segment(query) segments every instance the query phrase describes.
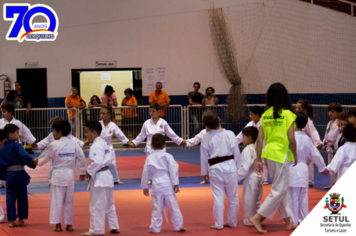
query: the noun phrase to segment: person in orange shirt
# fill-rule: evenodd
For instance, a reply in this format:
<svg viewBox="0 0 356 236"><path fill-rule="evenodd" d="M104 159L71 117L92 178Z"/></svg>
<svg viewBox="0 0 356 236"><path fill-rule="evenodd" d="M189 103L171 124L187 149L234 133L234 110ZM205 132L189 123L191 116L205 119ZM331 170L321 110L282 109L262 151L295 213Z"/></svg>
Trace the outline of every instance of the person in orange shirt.
<svg viewBox="0 0 356 236"><path fill-rule="evenodd" d="M132 131L132 137L136 137L139 123L138 122L138 115L136 111L136 108L123 108L122 111L122 130L127 138L128 136L129 138L129 132ZM127 88L124 92L125 96L122 101L121 107L122 106L137 107L138 105L136 98L133 95L133 91L131 88Z"/></svg>
<svg viewBox="0 0 356 236"><path fill-rule="evenodd" d="M161 82L157 82L156 85L156 90L151 93L149 99L149 105L153 104L151 103L156 103L160 105L159 116L160 117L164 119L166 119L167 114L166 109L166 107L170 105L170 99L168 95L165 91L162 91L162 84Z"/></svg>
<svg viewBox="0 0 356 236"><path fill-rule="evenodd" d="M82 97L78 94L78 90L76 87L72 87L71 90L71 95L68 95L65 100L65 104L66 108L74 108L78 110L79 109L80 110L86 107L86 105ZM68 115L69 122L71 123L71 134L74 136L76 136L76 124L78 117L76 116L76 112L73 110L71 109L67 111Z"/></svg>

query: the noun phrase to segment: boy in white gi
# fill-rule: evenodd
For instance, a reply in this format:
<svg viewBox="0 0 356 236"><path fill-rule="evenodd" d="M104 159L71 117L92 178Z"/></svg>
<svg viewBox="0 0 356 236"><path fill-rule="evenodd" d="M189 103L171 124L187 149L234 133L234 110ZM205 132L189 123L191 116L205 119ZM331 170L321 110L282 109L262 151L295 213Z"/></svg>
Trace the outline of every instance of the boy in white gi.
<svg viewBox="0 0 356 236"><path fill-rule="evenodd" d="M4 143L6 140L5 134L3 129L0 129L0 149L4 144ZM5 217L3 209L1 205L1 193L0 195L0 223L2 223L3 222ZM0 174L4 174L6 173L2 173Z"/></svg>
<svg viewBox="0 0 356 236"><path fill-rule="evenodd" d="M179 187L178 164L171 155L164 150L165 146L165 135L160 134L153 135L151 145L154 150L146 159L141 182L141 187L145 196L149 196L148 181L152 177L152 188L151 192L153 209L152 210L152 215L150 228L149 232L153 233L157 233L161 232L163 218L162 217L162 210L166 211L166 205L171 212L171 219L173 227L175 231L186 231L183 227L183 218L179 208L175 193L179 193Z"/></svg>
<svg viewBox="0 0 356 236"><path fill-rule="evenodd" d="M336 142L337 138L340 133L340 131L337 125L337 116L342 110L342 106L338 103L333 102L335 103L331 103L328 107L329 116L332 120L328 123L326 130L325 136L323 142L325 147L328 154L328 164L332 161L335 149ZM324 187L324 189L330 189L334 185L336 181L336 177L334 173L330 173L331 185Z"/></svg>
<svg viewBox="0 0 356 236"><path fill-rule="evenodd" d="M349 124L344 128L343 133L343 137L345 138L346 142L343 146L339 148L332 161L328 165L322 174L324 175L331 174L337 175L337 180L339 180L342 176L356 160L356 128L351 124Z"/></svg>
<svg viewBox="0 0 356 236"><path fill-rule="evenodd" d="M249 116L251 121L245 126L245 128L250 127L256 127L258 130L261 125L261 115L263 114L262 110L260 106L253 106L249 108ZM268 171L266 166L263 162L263 168L262 177L263 185L268 185ZM243 135L242 130L236 137L238 145L243 141Z"/></svg>
<svg viewBox="0 0 356 236"><path fill-rule="evenodd" d="M242 142L246 146L242 152L241 157L242 167L238 171L238 181L244 179L243 184L242 204L243 208L244 216L243 224L246 226L253 226L249 219L255 215L261 204L262 190L263 192L262 181L262 176L254 172L255 168L256 154L256 148L255 143L257 139L259 130L255 127L247 127L242 130L243 138Z"/></svg>
<svg viewBox="0 0 356 236"><path fill-rule="evenodd" d="M39 149L43 149L47 147L48 145L54 141L55 141L55 139L53 135L53 132L51 132L48 136L39 142L32 145L35 148ZM75 141L81 148L84 146L84 142L78 139L72 135L68 133L67 138L68 138ZM52 119L51 118L50 122L51 128L55 122L65 120L61 117L57 116ZM49 183L50 185L53 169L52 160L50 163L49 176Z"/></svg>
<svg viewBox="0 0 356 236"><path fill-rule="evenodd" d="M53 124L53 131L52 133L55 141L51 142L47 148L43 151L39 157L39 161L38 165L42 166L48 162L52 162L53 168L53 177L51 180L51 191L50 224L56 224L55 231L59 232L62 231L61 223L62 221L62 211L63 213L63 223L67 225L66 230L69 231L73 231L73 208L74 186L74 175L72 166L75 166L77 175L80 175L80 179L82 182L85 178L86 172L86 159L82 150L78 144L73 140L72 140L67 137L71 131L71 126L69 122L61 119Z"/></svg>
<svg viewBox="0 0 356 236"><path fill-rule="evenodd" d="M293 225L297 225L302 222L309 213L308 204L308 167L305 161L309 158L318 168L319 172L323 172L325 168L324 160L310 138L306 133L302 131L308 122L308 114L301 110L298 110L296 113L297 117L295 121L296 124L295 135L297 149L298 163L295 167L293 163L289 163L289 202L291 210L291 220Z"/></svg>
<svg viewBox="0 0 356 236"><path fill-rule="evenodd" d="M87 171L87 175L89 179L90 201L90 227L89 232L84 233L81 235L103 235L105 232L105 221L106 221L110 230L110 233L119 233L119 228L118 219L116 213L113 190L114 185L113 181L113 177L109 169L109 167L113 161L113 156L111 152L111 149L100 135L102 131L102 125L96 121L86 122L85 133L88 140L92 145L89 152L89 157Z"/></svg>
<svg viewBox="0 0 356 236"><path fill-rule="evenodd" d="M203 124L211 130L203 137L200 148L201 152L201 172L202 178L206 181L210 178L211 187L214 198L214 205L213 216L214 214L215 225L211 226L212 229L223 229L223 227L236 227L239 208L238 190L237 181L237 171L241 166L240 151L234 133L221 128L219 118L215 112L211 111L206 111L203 115ZM224 202L225 194L226 192L229 207L228 218L227 222L224 225Z"/></svg>

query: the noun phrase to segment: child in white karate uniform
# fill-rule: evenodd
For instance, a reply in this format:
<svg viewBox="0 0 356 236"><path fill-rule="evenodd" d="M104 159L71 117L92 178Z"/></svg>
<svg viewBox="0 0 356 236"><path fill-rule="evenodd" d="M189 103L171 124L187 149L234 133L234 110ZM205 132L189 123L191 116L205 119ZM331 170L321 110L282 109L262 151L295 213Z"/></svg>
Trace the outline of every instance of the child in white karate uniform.
<svg viewBox="0 0 356 236"><path fill-rule="evenodd" d="M331 103L328 107L329 116L332 120L328 123L326 130L325 136L323 142L325 147L328 154L328 163L331 163L334 154L336 142L337 138L340 133L339 127L337 125L337 116L342 110L342 106L338 103ZM337 177L333 174L335 173L330 173L330 175L331 185L329 186L324 187L324 189L330 189L336 183L336 179Z"/></svg>
<svg viewBox="0 0 356 236"><path fill-rule="evenodd" d="M310 104L306 101L302 99L298 101L296 107L296 111L301 110L306 112L308 116L308 122L303 130L303 132L310 137L313 143L317 149L321 149L323 145L323 143L320 138L319 134L314 125L313 121L314 117L314 113L312 105ZM313 187L314 183L314 163L308 157L306 162L308 166L309 178L309 187Z"/></svg>
<svg viewBox="0 0 356 236"><path fill-rule="evenodd" d="M263 114L262 110L260 106L253 106L249 108L249 116L251 121L245 126L245 128L250 127L256 127L258 130L261 125L261 123L260 119L262 114ZM262 177L263 185L268 185L268 171L267 167L263 162L263 166ZM236 137L238 145L242 142L243 138L242 130Z"/></svg>
<svg viewBox="0 0 356 236"><path fill-rule="evenodd" d="M48 136L39 142L34 144L33 147L39 149L43 149L47 147L48 145L54 141L55 141L55 139L53 135L53 132L51 132ZM81 149L84 145L84 142L78 139L71 134L68 134L67 137L68 138L76 142L80 147ZM61 117L59 117L57 116L50 120L50 124L52 127L54 123L58 121L65 120ZM53 171L53 168L52 161L50 161L49 178L49 184L51 183L51 179Z"/></svg>
<svg viewBox="0 0 356 236"><path fill-rule="evenodd" d="M237 181L237 171L241 166L241 161L239 148L237 144L236 138L234 133L221 128L219 118L215 112L211 111L206 111L203 115L203 124L211 130L205 134L201 143L201 173L203 180L207 181L208 177L210 180L210 184L214 198L214 208L213 212L215 223L216 224L210 227L213 229L223 229L223 227L236 227L239 208L238 190ZM227 222L224 225L224 203L225 193L228 200L229 209Z"/></svg>
<svg viewBox="0 0 356 236"><path fill-rule="evenodd" d="M51 191L50 224L56 224L55 231L59 232L62 231L61 223L62 221L62 212L63 214L63 223L67 224L66 231L73 231L73 208L74 186L74 175L72 166L75 166L77 175L80 175L80 179L82 182L85 178L86 170L86 159L80 146L75 141L70 139L67 137L71 131L71 126L69 122L61 119L53 124L53 130L52 134L55 140L49 144L47 148L42 152L38 159L39 159L38 166L42 166L48 162L52 162L53 168L53 177L51 181Z"/></svg>
<svg viewBox="0 0 356 236"><path fill-rule="evenodd" d="M244 179L243 186L242 203L244 215L243 225L248 226L253 226L249 219L253 217L257 212L261 204L261 199L263 190L262 183L262 176L254 172L255 168L255 162L257 157L256 152L256 148L255 144L258 136L258 129L255 127L247 127L242 130L243 136L242 142L246 146L242 152L241 157L242 167L238 171L238 181Z"/></svg>
<svg viewBox="0 0 356 236"><path fill-rule="evenodd" d="M113 177L114 184L122 184L124 183L120 181L117 168L116 161L116 156L112 141L112 139L113 133L123 144L127 144L129 140L120 129L114 122L110 121L110 118L112 114L112 108L110 107L103 107L100 112L100 116L101 120L99 121L102 126L101 137L105 140L107 144L110 148L113 156L113 161L109 167L111 173Z"/></svg>
<svg viewBox="0 0 356 236"><path fill-rule="evenodd" d="M340 112L337 117L337 125L339 128L340 129L340 133L337 138L336 141L334 157L338 149L346 143L346 141L343 137L343 133L342 135L343 130L349 122L349 120L348 122L349 117L348 113L344 112Z"/></svg>
<svg viewBox="0 0 356 236"><path fill-rule="evenodd" d="M102 125L97 121L91 121L86 123L85 132L88 142L93 144L90 148L87 172L87 177L89 178L90 202L90 227L89 232L84 233L81 235L103 235L105 232L105 221L106 221L110 230L110 233L119 233L119 226L116 211L113 190L114 185L113 181L113 177L109 169L109 167L113 161L113 156L111 152L111 148L107 145L106 141L100 136L102 131Z"/></svg>
<svg viewBox="0 0 356 236"><path fill-rule="evenodd" d="M178 145L185 145L185 141L176 134L165 120L159 117L159 113L160 107L157 103L151 103L149 110L151 118L151 119L145 121L142 127L140 134L133 140L127 143L131 147L132 147L136 146L141 143L144 139L147 139L145 149L146 157L150 155L150 154L153 150L152 146L151 148L152 137L154 134L159 133L163 135L167 135L173 141Z"/></svg>
<svg viewBox="0 0 356 236"><path fill-rule="evenodd" d="M3 129L0 129L0 149L4 144L4 143L6 140L5 134ZM5 215L3 209L1 205L1 192L0 195L0 223L4 222ZM0 175L6 175L6 173L1 173Z"/></svg>
<svg viewBox="0 0 356 236"><path fill-rule="evenodd" d="M312 162L316 164L320 173L324 171L325 167L324 160L310 138L307 134L301 130L307 125L308 119L308 115L304 111L300 110L296 112L297 117L295 123L296 123L295 136L297 148L298 163L295 167L291 162L289 165L289 202L291 210L291 219L293 224L297 225L302 222L309 213L308 202L308 168L306 163L306 159L309 158Z"/></svg>
<svg viewBox="0 0 356 236"><path fill-rule="evenodd" d="M152 190L151 188L152 204L153 208L150 228L149 232L156 233L161 232L162 223L163 221L162 214L162 210L166 211L167 206L171 212L171 219L174 231L186 231L183 227L183 218L178 205L177 199L175 194L179 192L179 186L178 165L171 154L164 151L165 143L165 136L161 134L155 134L152 138L151 146L154 150L146 159L141 182L141 187L145 196L149 196L148 181L152 177Z"/></svg>
<svg viewBox="0 0 356 236"><path fill-rule="evenodd" d="M346 142L343 146L339 148L332 161L328 165L322 174L324 175L331 174L337 175L337 180L339 180L342 176L350 167L356 160L356 128L351 124L347 124L343 131L343 136L346 141Z"/></svg>

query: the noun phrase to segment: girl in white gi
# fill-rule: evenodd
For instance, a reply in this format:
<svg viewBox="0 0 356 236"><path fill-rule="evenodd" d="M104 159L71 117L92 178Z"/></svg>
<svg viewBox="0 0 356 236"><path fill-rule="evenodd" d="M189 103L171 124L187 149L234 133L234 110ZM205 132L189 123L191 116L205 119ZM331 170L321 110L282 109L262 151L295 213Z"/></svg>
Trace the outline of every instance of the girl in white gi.
<svg viewBox="0 0 356 236"><path fill-rule="evenodd" d="M81 235L103 235L105 232L105 221L106 221L110 230L110 233L119 233L119 228L118 219L116 213L113 191L113 177L109 169L109 167L113 161L114 155L112 155L112 149L100 135L102 131L102 125L96 121L91 121L86 123L85 134L88 140L92 145L90 148L87 172L90 194L90 227L89 232L84 233Z"/></svg>
<svg viewBox="0 0 356 236"><path fill-rule="evenodd" d="M152 215L150 229L148 232L153 233L160 233L163 221L162 214L163 209L166 217L166 207L168 207L171 212L171 219L174 231L187 231L183 227L183 217L180 211L175 193L179 193L179 179L178 170L179 166L172 156L164 150L165 146L165 136L161 134L155 134L152 138L151 147L154 149L146 159L141 182L141 187L145 196L149 196L148 181L152 177L152 188L151 192L153 209L152 210Z"/></svg>
<svg viewBox="0 0 356 236"><path fill-rule="evenodd" d="M331 174L337 175L337 180L339 180L342 176L350 167L356 160L356 128L351 124L347 124L343 131L343 137L345 138L346 142L343 146L339 148L334 157L332 161L328 165L322 174L324 175Z"/></svg>
<svg viewBox="0 0 356 236"><path fill-rule="evenodd" d="M39 149L43 149L47 147L48 145L54 141L55 141L55 139L53 135L53 132L51 132L48 136L39 142L34 144L33 147ZM84 142L78 139L72 135L68 133L67 138L68 138L75 141L80 147L81 149L84 145ZM50 124L52 127L54 123L58 121L65 120L61 117L59 117L57 116L50 120ZM49 184L51 183L51 179L53 171L53 168L52 161L50 161L49 178Z"/></svg>
<svg viewBox="0 0 356 236"><path fill-rule="evenodd" d="M5 141L6 141L5 134L3 129L0 129L0 149L3 146ZM5 215L3 209L1 205L1 192L0 195L0 223L4 222Z"/></svg>
<svg viewBox="0 0 356 236"><path fill-rule="evenodd" d="M237 171L241 166L240 152L237 143L236 138L234 133L221 128L219 118L215 112L211 111L206 111L203 115L203 123L206 128L210 128L210 131L205 134L201 143L200 152L201 150L201 172L202 178L206 181L210 178L210 184L214 198L214 205L213 216L214 214L215 225L211 226L212 229L223 229L223 227L236 227L239 208L238 190L237 181ZM224 225L224 203L225 193L228 200L229 209L227 222Z"/></svg>
<svg viewBox="0 0 356 236"><path fill-rule="evenodd" d="M70 139L67 137L71 131L71 127L70 122L63 120L54 123L52 133L55 141L51 142L48 147L44 150L38 158L39 159L38 166L42 166L51 160L53 167L53 177L51 181L51 191L50 224L56 224L55 231L59 232L62 231L61 225L62 219L62 211L63 213L63 223L67 224L66 231L73 231L73 208L74 186L74 175L72 166L75 166L77 175L80 175L80 179L82 182L85 178L86 172L86 159L80 146L75 141Z"/></svg>
<svg viewBox="0 0 356 236"><path fill-rule="evenodd" d="M294 124L295 116L288 92L282 83L275 83L270 86L266 94L266 110L261 118L261 126L259 130L257 145L257 156L256 169L261 173L263 167L261 158L264 158L272 181L272 185L271 192L264 201L256 214L250 220L261 234L267 232L260 223L267 218L272 220L278 208L280 218L284 219L287 230L293 230L296 226L290 221L290 208L288 195L289 179L289 161L294 161L294 166L298 162L296 150L296 145L294 133ZM263 141L265 140L265 147L262 153Z"/></svg>
<svg viewBox="0 0 356 236"><path fill-rule="evenodd" d="M329 104L328 109L329 116L332 120L328 123L326 130L325 136L323 142L325 147L328 154L328 163L331 163L334 154L336 142L337 138L340 133L339 127L337 125L337 116L342 110L342 106L338 103L333 103ZM330 189L336 183L336 179L337 177L333 174L335 173L330 173L330 175L331 185L324 187L324 189Z"/></svg>
<svg viewBox="0 0 356 236"><path fill-rule="evenodd" d="M262 110L260 106L253 106L249 108L249 116L251 121L244 127L256 127L258 130L261 124L260 119L262 114ZM263 185L268 185L268 172L267 168L265 164L263 164L263 168L262 177ZM238 145L242 142L243 138L242 130L236 137Z"/></svg>
<svg viewBox="0 0 356 236"><path fill-rule="evenodd" d="M320 173L324 171L325 167L324 160L310 138L306 133L302 131L308 122L308 115L304 111L300 110L296 112L297 117L295 122L296 122L295 136L297 148L298 162L297 166L293 167L292 163L290 163L289 174L289 201L291 209L291 219L293 224L297 225L302 222L309 213L308 202L308 168L306 163L306 159L310 159L317 166Z"/></svg>
<svg viewBox="0 0 356 236"><path fill-rule="evenodd" d="M116 156L112 141L112 138L113 134L124 144L126 144L129 140L115 123L111 121L110 120L112 113L112 108L110 107L104 107L106 108L102 108L100 112L100 116L101 120L99 121L102 126L101 137L106 141L107 145L111 148L111 152L113 156L113 160L109 168L112 175L113 176L114 184L122 184L124 183L120 181L117 169L116 162ZM87 141L86 144L88 144Z"/></svg>
<svg viewBox="0 0 356 236"><path fill-rule="evenodd" d="M258 129L255 127L247 127L242 130L243 136L243 143L246 147L244 149L241 154L241 158L242 166L238 171L238 181L244 179L243 186L242 203L244 215L243 225L247 226L253 226L249 219L255 215L261 204L261 199L263 190L262 183L262 176L256 173L255 173L256 149L255 143L257 139L258 135Z"/></svg>
<svg viewBox="0 0 356 236"><path fill-rule="evenodd" d="M296 107L296 111L301 110L306 112L308 116L308 122L303 130L307 136L308 135L310 137L313 143L317 149L321 149L323 145L318 132L315 127L313 121L314 117L314 113L313 108L311 104L308 104L308 102L302 99L297 102ZM314 183L314 163L308 157L306 162L308 166L309 178L309 187L313 187Z"/></svg>

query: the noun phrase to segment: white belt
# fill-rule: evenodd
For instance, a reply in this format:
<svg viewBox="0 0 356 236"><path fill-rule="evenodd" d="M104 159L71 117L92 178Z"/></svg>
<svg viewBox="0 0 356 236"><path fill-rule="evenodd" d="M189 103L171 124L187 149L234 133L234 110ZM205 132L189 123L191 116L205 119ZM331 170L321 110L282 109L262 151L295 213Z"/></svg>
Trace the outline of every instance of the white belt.
<svg viewBox="0 0 356 236"><path fill-rule="evenodd" d="M7 167L7 171L19 171L24 170L24 166L22 165L12 165L14 166Z"/></svg>
<svg viewBox="0 0 356 236"><path fill-rule="evenodd" d="M72 166L62 166L60 167L53 167L54 170L58 170L67 169L72 169Z"/></svg>

